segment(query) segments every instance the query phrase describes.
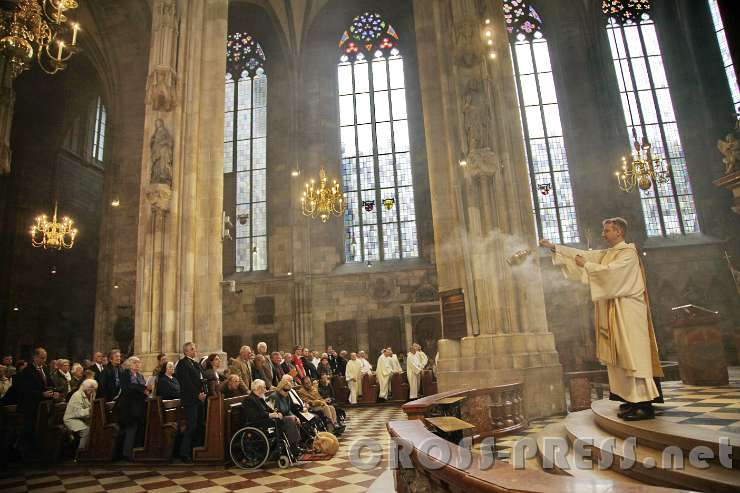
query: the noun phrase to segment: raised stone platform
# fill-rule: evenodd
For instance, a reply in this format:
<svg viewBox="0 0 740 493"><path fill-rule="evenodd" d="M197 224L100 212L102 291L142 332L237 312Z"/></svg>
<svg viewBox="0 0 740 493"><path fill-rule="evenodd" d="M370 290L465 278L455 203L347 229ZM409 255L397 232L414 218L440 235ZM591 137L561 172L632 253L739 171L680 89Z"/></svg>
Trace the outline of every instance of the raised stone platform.
<svg viewBox="0 0 740 493"><path fill-rule="evenodd" d="M618 402L602 400L592 403L592 409L570 414L561 422L549 426L536 436L540 459L545 466L557 472L577 478L614 479L627 482L636 480L647 484L715 493L740 492L740 472L737 467L740 454L740 434L714 430L696 425L676 423L659 417L654 420L628 422L617 418ZM568 448L560 453L552 445L558 438ZM612 459L609 470L596 464L599 459L607 460L611 455ZM591 458L578 460L585 456L576 452L579 448L591 453ZM691 457L695 459L706 459L706 463L692 462ZM735 459L720 459L721 454ZM724 440L727 445L719 447L720 440ZM549 448L546 440L551 440Z"/></svg>

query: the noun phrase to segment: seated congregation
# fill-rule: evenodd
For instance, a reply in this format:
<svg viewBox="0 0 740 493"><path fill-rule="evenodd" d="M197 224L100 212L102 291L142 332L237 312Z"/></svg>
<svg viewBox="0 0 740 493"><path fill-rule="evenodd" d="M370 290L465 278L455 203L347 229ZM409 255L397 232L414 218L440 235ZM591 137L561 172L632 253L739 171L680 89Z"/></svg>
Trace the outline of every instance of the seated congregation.
<svg viewBox="0 0 740 493"><path fill-rule="evenodd" d="M175 457L184 463L219 464L232 460L240 467L255 468L269 458L278 460L282 467L293 464L305 454L323 451L321 444L333 441L346 430L346 412L340 407L388 401L404 401L437 391L427 357L416 343L402 361L387 347L380 356L374 371L364 351L349 353L328 348L323 354L297 345L292 352L270 351L262 341L254 354L249 346L242 346L238 355L222 364L223 354L213 353L198 359L195 344L185 343L182 357L171 362L166 354L158 354L155 370L145 376L140 358L132 355L124 359L120 350L114 348L106 356L96 351L92 360L72 364L66 358L48 361L45 348L36 348L29 363L6 356L0 368L0 437L3 462L54 462L67 459L83 462L106 462L120 460L135 462L168 462ZM253 429L270 441L274 454L256 458L244 452ZM401 370L404 359L407 371ZM328 446L336 451L338 444Z"/></svg>

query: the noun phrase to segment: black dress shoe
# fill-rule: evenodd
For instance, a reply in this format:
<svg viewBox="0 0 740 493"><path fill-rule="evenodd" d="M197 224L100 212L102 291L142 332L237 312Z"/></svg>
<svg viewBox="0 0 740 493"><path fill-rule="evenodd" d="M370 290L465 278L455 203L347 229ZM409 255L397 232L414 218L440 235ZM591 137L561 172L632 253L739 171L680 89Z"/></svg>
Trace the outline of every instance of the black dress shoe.
<svg viewBox="0 0 740 493"><path fill-rule="evenodd" d="M622 419L626 421L636 421L654 419L655 417L654 410L650 407L644 407L640 406L633 409L621 416Z"/></svg>
<svg viewBox="0 0 740 493"><path fill-rule="evenodd" d="M631 408L633 404L628 402L624 402L619 405L619 409L621 410L625 410Z"/></svg>
<svg viewBox="0 0 740 493"><path fill-rule="evenodd" d="M617 414L618 418L622 418L627 414L628 414L633 411L636 407L636 405L632 403L625 403L621 405L620 404L620 409Z"/></svg>

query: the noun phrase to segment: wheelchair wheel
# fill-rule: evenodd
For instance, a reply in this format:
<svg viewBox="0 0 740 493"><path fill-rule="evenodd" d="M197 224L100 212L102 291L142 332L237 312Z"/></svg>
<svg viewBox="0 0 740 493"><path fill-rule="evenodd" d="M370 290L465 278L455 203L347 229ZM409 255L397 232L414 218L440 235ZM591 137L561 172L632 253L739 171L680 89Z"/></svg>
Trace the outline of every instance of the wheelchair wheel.
<svg viewBox="0 0 740 493"><path fill-rule="evenodd" d="M270 443L267 436L262 430L252 427L245 427L236 432L232 438L229 445L229 450L231 458L235 465L243 469L256 469L262 466L268 460L270 453Z"/></svg>

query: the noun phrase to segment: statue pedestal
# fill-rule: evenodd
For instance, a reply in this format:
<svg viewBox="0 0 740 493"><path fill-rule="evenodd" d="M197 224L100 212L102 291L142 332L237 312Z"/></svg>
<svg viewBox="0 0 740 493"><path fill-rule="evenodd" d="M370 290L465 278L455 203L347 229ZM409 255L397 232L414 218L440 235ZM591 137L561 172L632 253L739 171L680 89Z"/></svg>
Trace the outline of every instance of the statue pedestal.
<svg viewBox="0 0 740 493"><path fill-rule="evenodd" d="M458 341L445 339L438 341L439 355L437 368L438 392L454 390L489 387L506 383L523 382L523 406L526 417L531 419L565 413L566 408L561 366L555 346L553 333L518 333L516 334L482 335L475 337L465 337Z"/></svg>
<svg viewBox="0 0 740 493"><path fill-rule="evenodd" d="M740 214L740 171L735 171L735 172L727 174L720 178L712 182L717 188L724 188L730 191L732 195L732 203L731 210L737 214Z"/></svg>

